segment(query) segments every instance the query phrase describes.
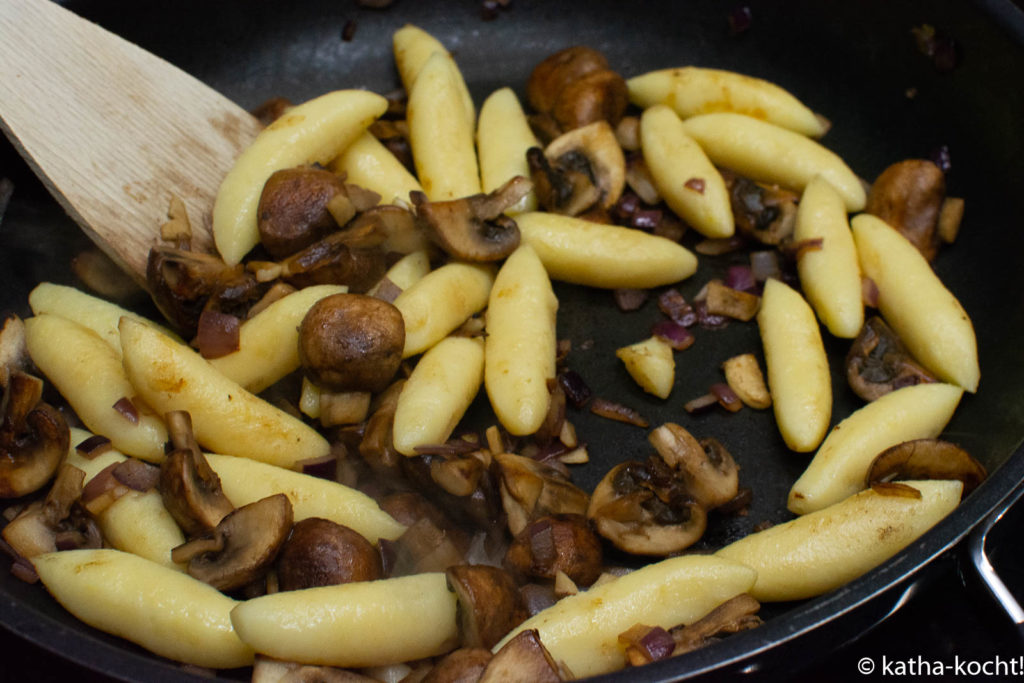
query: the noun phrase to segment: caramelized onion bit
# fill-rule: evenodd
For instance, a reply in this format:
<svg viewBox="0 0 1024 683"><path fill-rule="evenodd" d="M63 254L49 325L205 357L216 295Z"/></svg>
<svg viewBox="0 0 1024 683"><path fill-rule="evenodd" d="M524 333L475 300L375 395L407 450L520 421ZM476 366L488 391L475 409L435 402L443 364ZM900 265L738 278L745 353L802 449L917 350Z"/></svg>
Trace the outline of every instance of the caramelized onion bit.
<svg viewBox="0 0 1024 683"><path fill-rule="evenodd" d="M567 369L558 374L558 380L563 390L568 401L577 409L584 407L591 398L593 394L590 388L579 374L573 370Z"/></svg>
<svg viewBox="0 0 1024 683"><path fill-rule="evenodd" d="M690 347L695 341L694 335L684 326L671 320L667 320L656 323L652 329L652 335L660 339L677 351L681 351Z"/></svg>
<svg viewBox="0 0 1024 683"><path fill-rule="evenodd" d="M110 439L101 435L93 435L88 438L76 446L76 451L84 457L91 460L112 449L112 445Z"/></svg>
<svg viewBox="0 0 1024 683"><path fill-rule="evenodd" d="M710 386L709 392L716 397L717 402L724 408L730 412L737 412L742 408L743 402L731 387L726 383L715 383Z"/></svg>
<svg viewBox="0 0 1024 683"><path fill-rule="evenodd" d="M658 306L660 310L674 322L682 326L687 327L691 326L697 322L697 315L693 308L678 290L673 288L665 291L658 298Z"/></svg>
<svg viewBox="0 0 1024 683"><path fill-rule="evenodd" d="M598 397L593 399L590 408L591 412L599 416L644 428L649 427L649 421L633 409L616 402L611 401L603 398Z"/></svg>
<svg viewBox="0 0 1024 683"><path fill-rule="evenodd" d="M138 410L129 397L121 397L112 407L126 419L133 424L138 424L140 418Z"/></svg>
<svg viewBox="0 0 1024 683"><path fill-rule="evenodd" d="M673 654L676 644L672 635L662 627L637 624L618 636L618 641L624 645L626 658L630 666L640 666L667 658Z"/></svg>
<svg viewBox="0 0 1024 683"><path fill-rule="evenodd" d="M328 480L335 480L337 472L338 459L335 454L331 453L323 456L302 460L296 463L297 467L302 473Z"/></svg>
<svg viewBox="0 0 1024 683"><path fill-rule="evenodd" d="M614 300L617 306L622 312L630 312L640 309L648 299L649 293L647 290L639 289L617 289L613 291Z"/></svg>
<svg viewBox="0 0 1024 683"><path fill-rule="evenodd" d="M870 488L879 495L887 497L898 497L912 499L921 499L922 495L918 489L906 484L899 482L893 482L878 481L870 483Z"/></svg>
<svg viewBox="0 0 1024 683"><path fill-rule="evenodd" d="M133 490L144 492L156 488L160 474L159 468L155 466L134 458L129 458L117 464L112 471L112 475L117 481Z"/></svg>
<svg viewBox="0 0 1024 683"><path fill-rule="evenodd" d="M774 250L753 251L750 256L751 271L755 281L762 283L773 277L777 279L781 277L781 269L778 252Z"/></svg>
<svg viewBox="0 0 1024 683"><path fill-rule="evenodd" d="M195 344L203 357L209 359L218 358L229 354L240 349L240 321L236 316L212 310L204 310L199 319Z"/></svg>

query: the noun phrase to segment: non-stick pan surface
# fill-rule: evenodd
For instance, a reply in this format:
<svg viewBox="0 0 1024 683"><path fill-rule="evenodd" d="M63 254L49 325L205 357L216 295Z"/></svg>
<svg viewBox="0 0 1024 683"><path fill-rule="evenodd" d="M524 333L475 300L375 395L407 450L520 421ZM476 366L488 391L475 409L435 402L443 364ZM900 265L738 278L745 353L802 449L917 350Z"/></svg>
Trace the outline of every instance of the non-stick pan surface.
<svg viewBox="0 0 1024 683"><path fill-rule="evenodd" d="M67 2L72 10L170 60L248 108L279 94L296 102L338 88L365 87L385 94L399 86L389 45L392 32L406 22L416 23L442 40L454 54L478 103L492 91L508 84L521 94L533 64L557 49L582 43L604 51L613 67L627 77L652 69L690 64L729 69L775 81L833 122L823 142L868 180L892 162L949 151L949 193L966 198L966 215L959 239L940 254L934 268L969 312L978 334L982 379L977 395L966 395L945 435L968 448L991 472L990 478L929 534L881 567L831 594L801 604L765 605L766 625L692 654L630 672L630 680L667 680L713 671L771 668L799 643L801 655L788 657L787 667L797 666L851 636L843 618L876 606L935 557L954 545L1024 478L1024 363L1020 362L1024 326L1024 140L1024 19L1013 5L994 2L748 2L752 20L748 30L733 36L726 18L737 5L710 0L625 2L516 0L485 22L479 1L442 2L400 0L386 10L369 10L343 0L279 3L187 0L173 3ZM655 425L672 419L699 436L719 437L741 465L741 484L754 490L748 516L717 518L701 545L711 549L749 532L756 523L786 521L785 495L810 458L785 450L769 410L687 415L681 406L720 378L720 362L739 352L761 352L755 323L733 323L723 330L697 330L697 344L677 356L677 384L669 401L655 400L636 388L614 357L614 348L642 339L658 312L652 302L633 314L618 311L608 293L560 285L559 335L575 342L569 361L599 395L633 406ZM85 241L5 143L0 173L16 180L15 193L0 228L0 305L26 315L26 293L40 280L74 283L67 264ZM187 675L179 667L75 622L38 586L28 586L0 571L0 620L11 630L85 666L128 680L165 680ZM569 416L590 448L592 463L574 470L575 481L588 491L615 462L646 456L646 431L581 413ZM942 72L917 46L911 29L928 24L955 41L959 58L954 69ZM842 362L848 344L826 336L834 386L833 424L861 404L846 387ZM679 288L688 297L729 265L730 257L702 258L699 272ZM356 22L351 41L341 37L348 22ZM188 102L168 102L167 107L188 107Z"/></svg>

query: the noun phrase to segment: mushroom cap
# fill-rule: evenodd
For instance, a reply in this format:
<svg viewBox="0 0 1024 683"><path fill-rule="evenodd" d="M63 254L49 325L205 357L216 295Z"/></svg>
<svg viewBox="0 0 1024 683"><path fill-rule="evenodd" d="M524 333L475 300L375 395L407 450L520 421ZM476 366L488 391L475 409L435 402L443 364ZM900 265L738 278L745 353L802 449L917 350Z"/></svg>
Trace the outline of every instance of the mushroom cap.
<svg viewBox="0 0 1024 683"><path fill-rule="evenodd" d="M526 629L511 639L495 654L479 679L479 683L504 683L508 681L531 681L531 683L558 683L563 680L558 665L544 646L536 629Z"/></svg>
<svg viewBox="0 0 1024 683"><path fill-rule="evenodd" d="M704 533L707 523L707 515L704 507L688 495L681 477L676 477L660 459L652 458L645 463L630 461L621 463L608 472L594 490L587 515L599 534L621 550L638 555L664 556L682 550L696 542Z"/></svg>
<svg viewBox="0 0 1024 683"><path fill-rule="evenodd" d="M666 423L650 433L648 438L666 464L685 478L687 488L695 499L710 510L734 499L738 492L738 467L727 449L716 439L709 437L698 440L682 427L673 423Z"/></svg>
<svg viewBox="0 0 1024 683"><path fill-rule="evenodd" d="M70 430L62 414L50 405L39 400L42 392L42 380L20 371L15 371L10 375L3 399L3 419L0 425L0 498L12 498L24 496L41 488L53 476L68 450L70 443Z"/></svg>
<svg viewBox="0 0 1024 683"><path fill-rule="evenodd" d="M517 535L533 520L546 515L564 513L585 514L590 500L588 494L567 480L558 470L533 459L510 453L496 454L494 459L499 469L499 485L502 504L508 518L508 527L513 535Z"/></svg>
<svg viewBox="0 0 1024 683"><path fill-rule="evenodd" d="M548 113L554 109L563 91L573 83L592 73L608 70L609 63L601 52L585 46L572 46L551 54L535 66L528 80L526 88L527 99L530 105L539 112Z"/></svg>
<svg viewBox="0 0 1024 683"><path fill-rule="evenodd" d="M940 439L923 438L900 443L887 448L872 461L866 476L866 485L871 486L877 483L898 480L938 479L945 480L957 479L964 483L963 495L965 496L982 482L988 476L985 467L957 444Z"/></svg>
<svg viewBox="0 0 1024 683"><path fill-rule="evenodd" d="M493 656L489 649L477 647L461 647L442 657L422 680L422 683L469 683L477 681Z"/></svg>
<svg viewBox="0 0 1024 683"><path fill-rule="evenodd" d="M549 210L570 215L578 215L595 204L607 209L615 205L624 190L626 182L626 163L624 154L613 129L607 121L599 120L560 135L549 143L543 153L544 163L534 154L528 156L532 177L537 187L538 200Z"/></svg>
<svg viewBox="0 0 1024 683"><path fill-rule="evenodd" d="M383 576L382 561L379 551L368 540L352 529L327 519L313 517L302 520L295 524L288 539L281 549L277 564L278 581L281 590L293 590L305 588L379 579Z"/></svg>
<svg viewBox="0 0 1024 683"><path fill-rule="evenodd" d="M937 382L937 378L915 360L895 332L879 316L871 316L865 322L860 332L852 344L846 358L847 380L851 388L858 396L867 401L872 401L898 388L923 383Z"/></svg>
<svg viewBox="0 0 1024 683"><path fill-rule="evenodd" d="M933 161L919 159L909 159L890 165L875 180L868 195L865 212L878 216L908 239L929 262L933 260L939 248L938 220L946 194L945 175Z"/></svg>
<svg viewBox="0 0 1024 683"><path fill-rule="evenodd" d="M327 206L331 201L347 201L346 188L341 178L328 170L309 166L277 170L268 178L263 188L258 205L257 224L261 243L274 259L282 259L310 245L338 228L338 223Z"/></svg>
<svg viewBox="0 0 1024 683"><path fill-rule="evenodd" d="M391 304L365 295L342 293L325 297L312 306L299 327L299 358L306 376L315 384L331 391L359 391L378 392L384 390L391 382L400 365L405 342L405 329L404 320L399 310Z"/></svg>
<svg viewBox="0 0 1024 683"><path fill-rule="evenodd" d="M275 494L238 508L225 517L211 534L196 539L174 549L171 557L176 561L188 560L188 574L224 592L239 588L256 580L268 570L274 561L292 526L293 514L291 503L285 494ZM192 550L198 553L190 557Z"/></svg>

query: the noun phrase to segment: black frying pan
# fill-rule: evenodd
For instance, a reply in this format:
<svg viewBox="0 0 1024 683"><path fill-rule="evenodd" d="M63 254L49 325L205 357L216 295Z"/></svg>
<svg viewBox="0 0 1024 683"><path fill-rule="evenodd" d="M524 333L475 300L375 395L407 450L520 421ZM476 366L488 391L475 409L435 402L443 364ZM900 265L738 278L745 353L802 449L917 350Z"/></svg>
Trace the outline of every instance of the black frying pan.
<svg viewBox="0 0 1024 683"><path fill-rule="evenodd" d="M270 3L187 0L175 3L67 2L68 7L175 63L249 108L276 94L298 101L338 88L365 87L384 93L399 86L390 50L390 34L408 20L439 37L454 53L478 103L495 88L511 84L520 94L534 64L549 53L572 44L586 44L604 51L614 68L628 77L655 68L690 64L731 69L777 82L833 121L833 128L823 141L864 178L873 179L888 163L949 148L949 191L968 200L961 237L938 258L935 269L971 315L978 333L982 378L978 395L966 396L945 435L967 447L993 474L960 507L919 541L871 573L826 596L799 604L765 605L766 625L692 654L629 672L629 680L668 680L714 672L779 672L811 661L888 613L907 584L972 530L1024 479L1024 365L1020 361L1020 339L1024 338L1024 271L1018 264L1024 249L1024 126L1024 15L1007 2L749 2L753 23L742 35L730 35L726 17L734 5L713 0L621 2L516 0L485 22L478 0L430 3L400 0L386 11L364 9L350 1ZM724 331L699 331L696 345L678 356L677 385L669 402L649 398L633 385L612 355L616 347L638 340L658 313L651 304L630 315L616 311L607 293L560 285L560 334L577 342L569 361L599 394L631 405L655 423L676 420L699 436L715 435L727 445L742 467L741 483L755 492L748 517L719 518L702 543L713 548L746 533L758 522L787 520L786 493L809 459L785 450L769 412L685 414L681 405L719 379L719 363L735 353L760 349L755 325L734 323ZM66 263L85 241L5 143L0 174L13 177L17 188L0 229L0 303L25 315L27 291L40 279L74 283ZM28 586L0 571L0 622L23 637L92 669L127 680L170 680L190 676L175 665L77 623L36 586ZM581 413L570 416L591 446L592 464L574 470L575 481L588 490L613 463L647 451L644 431ZM961 58L953 71L941 72L916 48L911 28L930 23L956 40ZM840 361L848 343L829 340L835 395L833 423L861 405L845 385ZM709 278L722 273L729 259L702 259L700 271L680 288L690 296ZM356 21L351 42L341 38L349 21Z"/></svg>

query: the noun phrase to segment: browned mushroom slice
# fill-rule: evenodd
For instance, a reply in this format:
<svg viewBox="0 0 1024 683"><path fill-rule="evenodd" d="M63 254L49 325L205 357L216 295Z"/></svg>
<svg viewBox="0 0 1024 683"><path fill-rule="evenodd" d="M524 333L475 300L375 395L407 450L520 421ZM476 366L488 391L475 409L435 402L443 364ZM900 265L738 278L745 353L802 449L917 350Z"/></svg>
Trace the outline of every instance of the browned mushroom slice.
<svg viewBox="0 0 1024 683"><path fill-rule="evenodd" d="M283 260L273 271L288 283L300 288L318 284L336 284L348 286L350 292L361 293L366 291L380 280L387 268L386 255L382 247L388 236L374 223L362 223L357 227L354 222L349 228L331 234Z"/></svg>
<svg viewBox="0 0 1024 683"><path fill-rule="evenodd" d="M354 530L326 519L318 518L307 518L296 523L280 552L277 564L278 581L281 590L293 590L305 588L379 579L383 574L382 561L378 550L366 539Z"/></svg>
<svg viewBox="0 0 1024 683"><path fill-rule="evenodd" d="M415 207L416 218L427 234L448 254L458 259L469 261L493 261L505 258L519 246L520 234L515 221L503 214L533 189L531 181L521 176L516 176L489 194L478 194L454 200L430 202L422 192L411 192L410 197Z"/></svg>
<svg viewBox="0 0 1024 683"><path fill-rule="evenodd" d="M328 235L355 215L355 208L348 199L344 182L339 176L325 169L307 166L278 170L269 177L264 185L258 205L257 224L261 244L276 259L284 258ZM342 213L343 203L348 209ZM334 212L328 209L329 202Z"/></svg>
<svg viewBox="0 0 1024 683"><path fill-rule="evenodd" d="M668 466L674 470L683 473L687 480L689 490L696 499L708 508L714 508L732 500L738 494L738 467L730 454L721 443L710 437L698 441L685 429L675 423L667 423L649 433L648 439Z"/></svg>
<svg viewBox="0 0 1024 683"><path fill-rule="evenodd" d="M474 647L491 648L526 618L526 610L516 584L512 577L503 569L486 565L469 565L463 564L446 568L447 583L458 599L461 643L463 647Z"/></svg>
<svg viewBox="0 0 1024 683"><path fill-rule="evenodd" d="M866 477L868 487L880 482L891 482L902 479L910 480L923 479L957 479L964 483L963 495L967 495L983 481L987 475L985 467L957 444L939 439L924 438L900 443L885 450L873 460Z"/></svg>
<svg viewBox="0 0 1024 683"><path fill-rule="evenodd" d="M846 359L847 379L852 390L865 401L872 401L898 388L924 383L936 382L937 378L914 360L909 351L891 328L879 316L873 316L868 319L850 348Z"/></svg>
<svg viewBox="0 0 1024 683"><path fill-rule="evenodd" d="M790 239L795 227L797 194L781 188L757 183L747 178L730 173L724 172L723 177L729 191L731 205L737 229L741 233L769 245L778 245Z"/></svg>
<svg viewBox="0 0 1024 683"><path fill-rule="evenodd" d="M879 217L902 234L930 261L934 259L940 243L937 227L946 191L944 174L932 161L912 159L896 163L885 169L874 182L869 192L865 211Z"/></svg>
<svg viewBox="0 0 1024 683"><path fill-rule="evenodd" d="M82 492L85 473L72 465L65 463L59 470L52 487L44 500L31 503L3 528L2 537L21 558L31 558L42 553L73 548L102 547L102 537L97 526L90 516L75 504Z"/></svg>
<svg viewBox="0 0 1024 683"><path fill-rule="evenodd" d="M529 524L511 543L504 558L505 565L526 576L553 580L559 572L564 572L576 585L589 586L600 576L603 565L603 555L600 541L587 522L585 516L564 514L543 517Z"/></svg>
<svg viewBox="0 0 1024 683"><path fill-rule="evenodd" d="M479 679L479 683L557 683L563 680L569 680L573 677L568 671L564 677L561 669L541 642L538 632L534 629L527 629L518 634L504 645L493 657Z"/></svg>
<svg viewBox="0 0 1024 683"><path fill-rule="evenodd" d="M158 487L166 508L187 536L191 536L208 532L215 528L225 516L234 510L234 506L223 493L219 477L209 464L196 443L192 431L190 418L187 412L177 411L165 415L169 434L175 450L168 454L161 466L160 477Z"/></svg>
<svg viewBox="0 0 1024 683"><path fill-rule="evenodd" d="M304 373L314 384L334 392L362 391L375 392L384 390L392 381L400 365L405 341L405 326L401 313L392 304L365 295L342 293L325 297L312 306L302 320L299 330L299 357Z"/></svg>
<svg viewBox="0 0 1024 683"><path fill-rule="evenodd" d="M699 620L689 625L671 631L675 644L674 655L690 652L710 643L716 636L734 633L759 626L764 622L756 614L760 608L760 603L748 594L741 594L723 603Z"/></svg>
<svg viewBox="0 0 1024 683"><path fill-rule="evenodd" d="M163 246L153 246L150 251L147 266L147 287L159 311L186 337L194 336L200 314L207 307L231 313L241 313L262 296L262 286L242 265L229 266L215 256Z"/></svg>
<svg viewBox="0 0 1024 683"><path fill-rule="evenodd" d="M292 505L285 494L276 494L238 508L223 518L214 531L172 549L172 561L187 562L189 575L225 592L239 588L263 576L273 563L292 526L293 516Z"/></svg>
<svg viewBox="0 0 1024 683"><path fill-rule="evenodd" d="M616 204L626 185L626 169L625 156L610 125L605 121L598 121L563 134L549 143L543 153L543 158L536 152L528 152L528 160L539 201L547 210L568 215L578 215L596 205L607 210Z"/></svg>
<svg viewBox="0 0 1024 683"><path fill-rule="evenodd" d="M53 476L68 450L70 443L70 432L67 424L60 412L41 400L43 380L16 369L10 374L0 407L0 490L0 498L13 498L27 495L41 488Z"/></svg>
<svg viewBox="0 0 1024 683"><path fill-rule="evenodd" d="M585 514L589 503L589 496L565 478L557 469L526 457L508 453L494 455L499 471L499 487L502 504L508 518L508 527L513 535L518 535L531 521L543 516L562 513Z"/></svg>
<svg viewBox="0 0 1024 683"><path fill-rule="evenodd" d="M451 652L440 659L420 683L476 683L493 656L489 649L476 647L462 647Z"/></svg>
<svg viewBox="0 0 1024 683"><path fill-rule="evenodd" d="M371 407L371 414L365 425L361 439L358 445L358 452L361 457L378 476L387 477L400 477L400 462L404 457L395 450L393 443L393 432L394 416L401 391L406 380L398 379L376 397Z"/></svg>
<svg viewBox="0 0 1024 683"><path fill-rule="evenodd" d="M627 461L616 466L606 474L593 493L587 515L599 534L621 550L638 555L665 556L685 549L701 538L707 526L707 514L703 506L691 496L682 477L675 473L659 457L652 457L646 462Z"/></svg>
<svg viewBox="0 0 1024 683"><path fill-rule="evenodd" d="M25 338L25 323L19 316L11 314L4 321L3 326L0 330L0 389L6 389L11 372L17 370L25 371L29 362L29 358Z"/></svg>

